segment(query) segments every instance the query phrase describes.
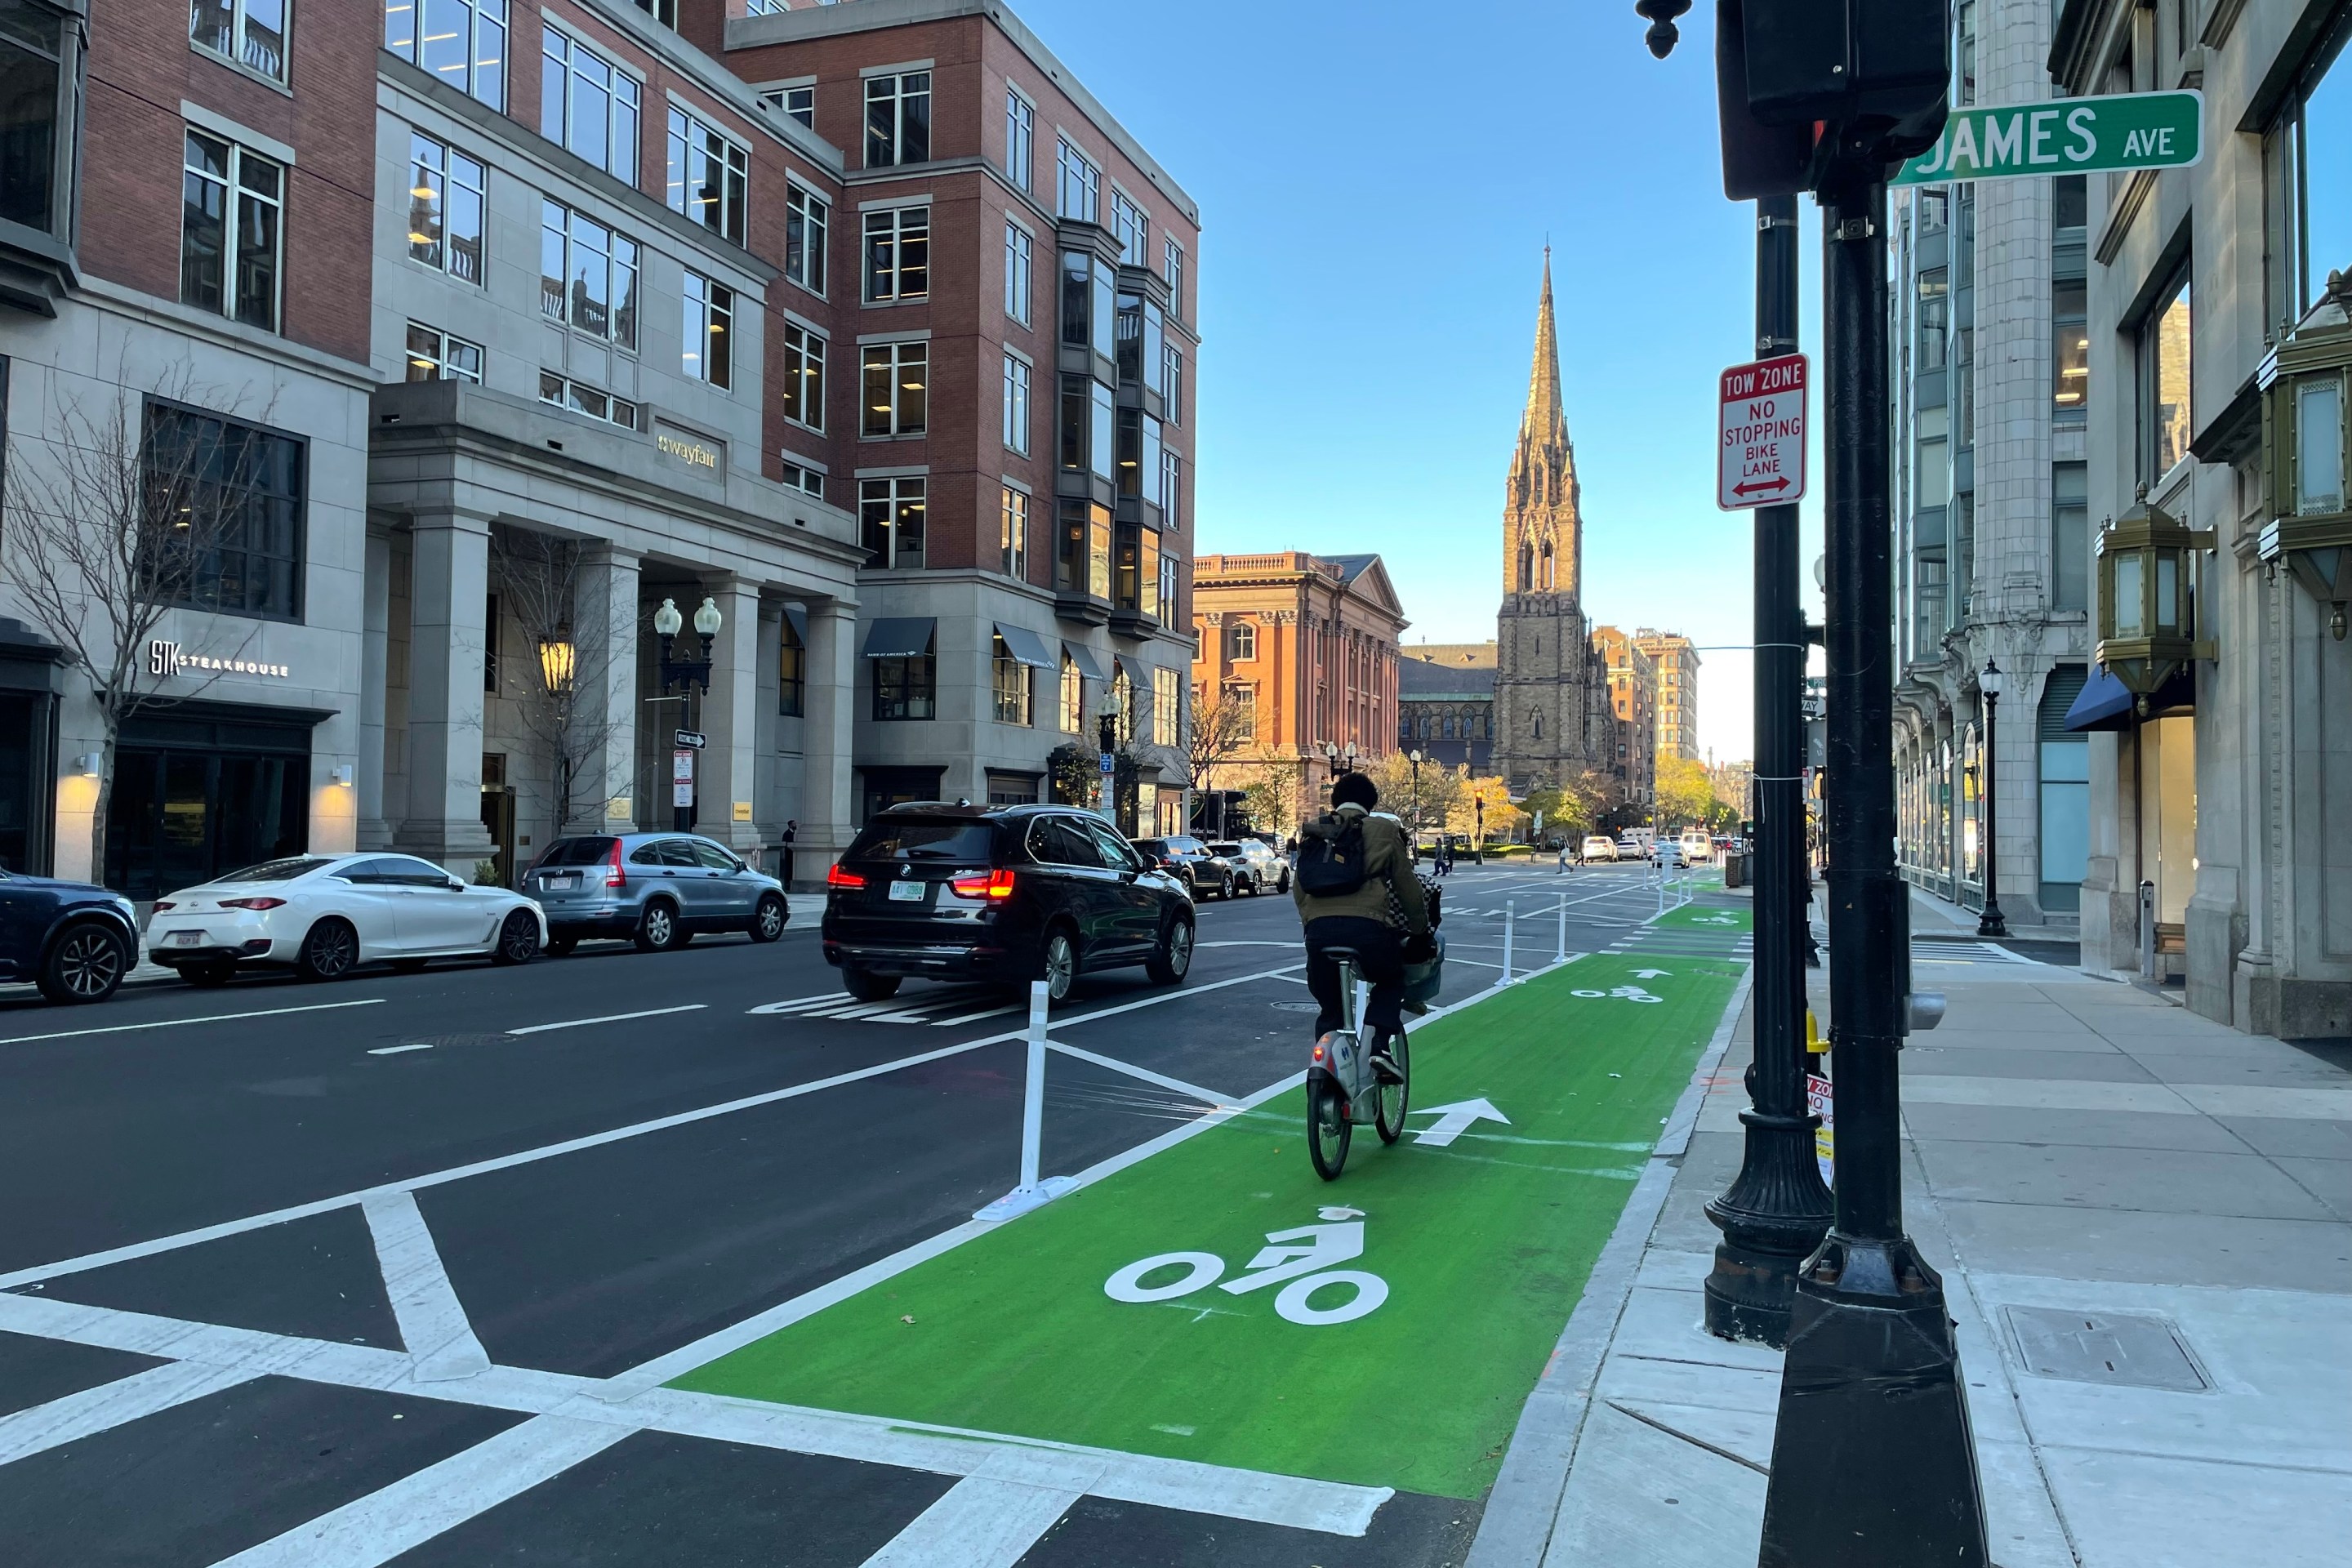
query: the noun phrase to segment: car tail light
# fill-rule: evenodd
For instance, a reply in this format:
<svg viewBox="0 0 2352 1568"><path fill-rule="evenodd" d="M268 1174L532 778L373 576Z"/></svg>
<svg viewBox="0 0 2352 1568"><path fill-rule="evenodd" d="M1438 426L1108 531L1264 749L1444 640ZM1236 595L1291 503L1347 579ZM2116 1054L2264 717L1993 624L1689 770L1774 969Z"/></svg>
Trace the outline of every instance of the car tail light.
<svg viewBox="0 0 2352 1568"><path fill-rule="evenodd" d="M616 837L612 841L604 883L607 888L625 888L626 878L622 857L622 841Z"/></svg>
<svg viewBox="0 0 2352 1568"><path fill-rule="evenodd" d="M956 897L975 900L1002 901L1013 894L1015 882L1014 872L1007 868L984 873L973 873L955 878L950 883L950 889Z"/></svg>
<svg viewBox="0 0 2352 1568"><path fill-rule="evenodd" d="M250 898L226 899L219 900L219 907L259 911L282 907L288 900L275 897L254 897Z"/></svg>
<svg viewBox="0 0 2352 1568"><path fill-rule="evenodd" d="M826 879L829 888L854 889L863 889L866 884L864 876L845 870L842 867L837 864L829 868Z"/></svg>
<svg viewBox="0 0 2352 1568"><path fill-rule="evenodd" d="M162 912L169 910L176 907L173 901L158 900L152 905L152 912Z"/></svg>

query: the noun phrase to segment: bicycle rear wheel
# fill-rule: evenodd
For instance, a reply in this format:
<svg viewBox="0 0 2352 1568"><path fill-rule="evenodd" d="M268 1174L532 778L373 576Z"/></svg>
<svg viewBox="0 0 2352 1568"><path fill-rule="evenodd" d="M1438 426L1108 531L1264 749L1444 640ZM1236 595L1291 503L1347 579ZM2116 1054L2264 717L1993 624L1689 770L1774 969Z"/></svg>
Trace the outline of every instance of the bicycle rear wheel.
<svg viewBox="0 0 2352 1568"><path fill-rule="evenodd" d="M1393 1144L1403 1135L1409 1108L1410 1070L1406 1037L1401 1031L1388 1043L1389 1053L1395 1062L1400 1075L1400 1082L1381 1085L1378 1090L1376 1110L1376 1128L1383 1144Z"/></svg>
<svg viewBox="0 0 2352 1568"><path fill-rule="evenodd" d="M1326 1181L1337 1179L1345 1165L1353 1129L1347 1118L1347 1098L1328 1076L1318 1073L1307 1079L1307 1139L1311 1159L1318 1174Z"/></svg>

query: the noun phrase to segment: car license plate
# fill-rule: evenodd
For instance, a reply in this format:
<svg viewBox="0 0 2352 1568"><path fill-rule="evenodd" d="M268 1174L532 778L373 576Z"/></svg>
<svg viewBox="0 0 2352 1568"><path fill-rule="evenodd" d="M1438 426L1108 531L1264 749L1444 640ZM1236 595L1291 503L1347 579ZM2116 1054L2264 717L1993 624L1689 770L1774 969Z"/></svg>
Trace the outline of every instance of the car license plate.
<svg viewBox="0 0 2352 1568"><path fill-rule="evenodd" d="M888 898L889 901L921 902L926 898L927 885L921 881L895 881L888 885Z"/></svg>
<svg viewBox="0 0 2352 1568"><path fill-rule="evenodd" d="M183 931L168 934L166 945L175 947L195 947L201 945L204 940L204 933L199 931Z"/></svg>
<svg viewBox="0 0 2352 1568"><path fill-rule="evenodd" d="M545 876L541 879L543 887L551 889L571 889L580 887L580 875L574 872Z"/></svg>

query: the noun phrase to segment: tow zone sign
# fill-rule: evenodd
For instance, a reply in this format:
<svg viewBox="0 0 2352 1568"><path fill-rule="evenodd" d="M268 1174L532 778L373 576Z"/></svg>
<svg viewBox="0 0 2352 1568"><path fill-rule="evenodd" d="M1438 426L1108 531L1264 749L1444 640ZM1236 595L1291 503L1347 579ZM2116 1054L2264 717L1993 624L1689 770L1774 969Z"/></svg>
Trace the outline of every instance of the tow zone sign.
<svg viewBox="0 0 2352 1568"><path fill-rule="evenodd" d="M1730 367L1722 374L1719 385L1719 508L1730 510L1795 502L1805 493L1805 434L1808 364L1803 354L1791 354Z"/></svg>

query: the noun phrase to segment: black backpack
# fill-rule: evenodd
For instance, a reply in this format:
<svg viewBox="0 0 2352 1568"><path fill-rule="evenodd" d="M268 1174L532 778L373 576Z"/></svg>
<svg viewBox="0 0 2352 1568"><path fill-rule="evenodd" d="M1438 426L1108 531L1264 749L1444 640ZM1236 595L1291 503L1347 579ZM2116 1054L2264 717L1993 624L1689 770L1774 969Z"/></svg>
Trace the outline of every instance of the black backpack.
<svg viewBox="0 0 2352 1568"><path fill-rule="evenodd" d="M1360 890L1365 880L1367 853L1361 816L1340 818L1324 816L1300 841L1296 876L1299 887L1311 897L1344 896Z"/></svg>

